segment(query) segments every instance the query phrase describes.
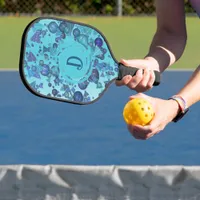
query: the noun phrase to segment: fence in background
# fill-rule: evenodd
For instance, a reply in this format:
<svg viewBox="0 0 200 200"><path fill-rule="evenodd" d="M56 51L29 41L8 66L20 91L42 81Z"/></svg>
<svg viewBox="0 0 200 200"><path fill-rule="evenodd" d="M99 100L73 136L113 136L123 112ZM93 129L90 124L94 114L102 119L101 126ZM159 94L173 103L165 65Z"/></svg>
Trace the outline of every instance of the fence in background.
<svg viewBox="0 0 200 200"><path fill-rule="evenodd" d="M0 14L2 15L6 14L10 14L41 15L99 15L108 15L117 16L126 15L151 14L155 14L154 0L0 0ZM187 13L192 13L193 11L190 5L187 0L185 0L185 8Z"/></svg>

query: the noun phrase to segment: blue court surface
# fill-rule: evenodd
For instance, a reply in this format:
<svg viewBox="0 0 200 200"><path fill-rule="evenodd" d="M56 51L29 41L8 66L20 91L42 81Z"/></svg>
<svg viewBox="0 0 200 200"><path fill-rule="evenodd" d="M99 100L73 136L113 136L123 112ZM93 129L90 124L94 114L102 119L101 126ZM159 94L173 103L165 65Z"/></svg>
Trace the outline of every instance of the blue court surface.
<svg viewBox="0 0 200 200"><path fill-rule="evenodd" d="M136 93L125 87L116 87L114 82L101 99L93 104L85 106L81 106L64 103L41 98L33 95L25 88L20 79L18 71L2 71L0 74L0 89L1 93L0 114L0 164L55 164L78 165L200 165L200 107L199 103L192 106L189 112L182 121L176 124L174 123L169 124L164 131L147 141L142 141L136 140L129 134L122 116L123 107L131 94ZM167 98L177 92L184 84L191 75L192 71L175 71L177 72L168 71L163 74L161 85L148 92L147 94L158 97Z"/></svg>

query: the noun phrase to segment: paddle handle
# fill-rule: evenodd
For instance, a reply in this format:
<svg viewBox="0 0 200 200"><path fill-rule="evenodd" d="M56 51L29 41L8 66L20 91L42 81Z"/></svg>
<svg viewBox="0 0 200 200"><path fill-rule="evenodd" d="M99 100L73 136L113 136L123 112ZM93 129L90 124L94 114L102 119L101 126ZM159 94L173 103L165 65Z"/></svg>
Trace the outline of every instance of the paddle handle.
<svg viewBox="0 0 200 200"><path fill-rule="evenodd" d="M134 76L138 70L138 68L125 66L121 63L119 63L119 72L117 80L121 80L124 76L129 75ZM160 72L156 71L154 71L155 76L155 80L153 85L156 86L158 86L160 83Z"/></svg>

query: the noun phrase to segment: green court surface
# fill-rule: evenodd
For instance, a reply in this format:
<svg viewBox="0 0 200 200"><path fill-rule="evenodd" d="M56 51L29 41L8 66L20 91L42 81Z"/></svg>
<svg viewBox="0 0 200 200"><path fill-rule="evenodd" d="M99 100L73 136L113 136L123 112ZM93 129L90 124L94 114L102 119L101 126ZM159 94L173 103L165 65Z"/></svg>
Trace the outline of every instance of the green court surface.
<svg viewBox="0 0 200 200"><path fill-rule="evenodd" d="M115 17L69 17L68 19L77 21L87 23L94 26L100 30L106 37L110 45L115 57L119 60L121 58L129 59L138 58L142 58L146 54L153 35L156 27L156 17L125 17L121 18ZM0 32L0 42L1 46L0 51L0 69L7 69L11 68L18 69L19 58L21 41L21 37L24 29L29 22L36 17L1 17L0 20L1 31ZM199 19L196 17L187 17L186 23L187 21L188 38L187 45L184 53L181 59L175 64L171 68L175 69L180 68L195 68L200 62L200 57L199 59L200 51L199 45L200 35L200 30Z"/></svg>

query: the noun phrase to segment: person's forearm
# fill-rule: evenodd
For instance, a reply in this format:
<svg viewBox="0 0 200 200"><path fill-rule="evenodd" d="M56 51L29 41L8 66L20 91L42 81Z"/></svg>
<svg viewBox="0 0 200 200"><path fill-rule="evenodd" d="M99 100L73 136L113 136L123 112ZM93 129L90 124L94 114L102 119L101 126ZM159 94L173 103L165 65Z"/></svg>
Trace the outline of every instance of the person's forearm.
<svg viewBox="0 0 200 200"><path fill-rule="evenodd" d="M190 0L191 3L193 7L196 11L196 12L200 18L200 7L199 0Z"/></svg>
<svg viewBox="0 0 200 200"><path fill-rule="evenodd" d="M151 59L157 62L157 63L159 67L159 71L162 72L168 67L174 63L180 58L184 51L186 44L187 37L186 33L171 33L166 30L159 30L161 31L157 31L150 46L149 52L145 58L147 59Z"/></svg>
<svg viewBox="0 0 200 200"><path fill-rule="evenodd" d="M185 100L187 104L188 108L189 107L199 101L200 101L200 64L197 69L194 72L189 80L183 88L179 91L177 95L178 95L182 96Z"/></svg>

